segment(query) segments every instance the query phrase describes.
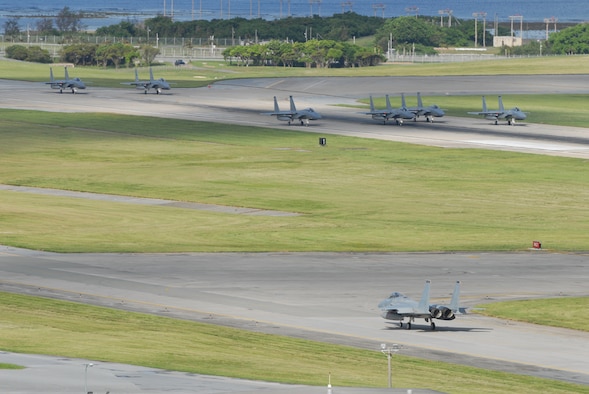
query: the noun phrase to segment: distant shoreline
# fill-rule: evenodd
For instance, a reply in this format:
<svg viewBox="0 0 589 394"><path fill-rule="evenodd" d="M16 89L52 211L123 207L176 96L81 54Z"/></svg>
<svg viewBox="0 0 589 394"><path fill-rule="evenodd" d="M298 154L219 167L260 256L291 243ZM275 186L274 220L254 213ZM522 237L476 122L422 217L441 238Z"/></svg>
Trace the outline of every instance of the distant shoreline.
<svg viewBox="0 0 589 394"><path fill-rule="evenodd" d="M129 19L132 23L134 18L140 18L137 22L147 19L151 19L159 16L163 16L163 12L143 11L89 11L79 10L83 14L82 19ZM31 19L54 18L58 16L57 12L43 13L34 14L30 13L3 15L3 19L12 18ZM526 30L544 30L546 25L546 20L524 19L523 22L526 26ZM190 11L183 10L175 13L174 16L175 22L185 22L201 20L197 17L193 19ZM572 20L565 19L561 20L557 19L557 26L561 26L568 27L583 23L589 22L589 20L584 19ZM230 18L222 18L222 20L228 20L240 18L245 19L251 19L246 16L240 15L235 15ZM114 22L97 27L101 27L119 24L121 21L112 21ZM436 15L420 15L420 17L427 17L435 19L440 17ZM510 22L502 21L498 25L505 26L509 26ZM201 19L209 21L221 18L210 17ZM457 18L464 21L473 20L475 18ZM307 16L292 16L293 19L309 17ZM492 20L488 18L489 25L492 25ZM387 19L399 17L404 15L389 17ZM265 18L270 21L278 18ZM331 16L322 16L326 18Z"/></svg>

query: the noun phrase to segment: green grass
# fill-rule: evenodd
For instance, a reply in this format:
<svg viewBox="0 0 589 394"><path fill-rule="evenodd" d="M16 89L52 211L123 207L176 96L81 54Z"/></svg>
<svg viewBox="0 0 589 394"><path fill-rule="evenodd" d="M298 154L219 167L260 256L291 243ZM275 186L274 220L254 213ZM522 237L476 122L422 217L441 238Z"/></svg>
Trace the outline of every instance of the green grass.
<svg viewBox="0 0 589 394"><path fill-rule="evenodd" d="M294 212L303 214L298 217L249 216L54 197L0 191L0 214L3 222L0 243L27 248L71 252L290 251L420 251L521 250L529 248L532 240L541 240L545 248L555 250L585 250L589 221L589 179L585 160L484 150L446 149L330 135L328 147L318 147L316 135L298 132L163 119L97 114L65 114L1 110L0 183L157 198Z"/></svg>
<svg viewBox="0 0 589 394"><path fill-rule="evenodd" d="M17 370L24 369L25 367L18 365L6 363L0 363L0 369Z"/></svg>
<svg viewBox="0 0 589 394"><path fill-rule="evenodd" d="M332 136L326 149L318 149L314 134L180 121L91 114L44 114L27 111L0 111L0 183L8 183L295 211L305 214L297 218L253 217L0 192L0 244L68 252L99 251L165 251L350 250L515 250L528 247L532 239L541 239L547 248L584 251L589 220L586 167L583 160L472 150L451 150ZM0 294L0 347L6 350L115 361L182 371L297 383L322 385L331 371L334 385L385 387L386 366L381 353L228 329L54 301ZM261 67L237 68L214 62L198 63L198 69L158 68L155 73L184 87L194 87L225 78L308 76L443 75L585 73L586 56L434 65L397 65L348 70L314 70ZM584 386L397 356L393 359L396 387L428 387L454 393L496 393L558 393L587 392ZM117 87L134 77L132 71L77 68L71 74L92 82L92 86ZM3 78L46 82L48 66L0 61ZM461 113L466 104L435 101L445 108ZM516 104L529 111L527 100Z"/></svg>
<svg viewBox="0 0 589 394"><path fill-rule="evenodd" d="M162 369L267 381L324 386L330 372L334 386L387 387L387 361L378 350L371 351L304 340L250 332L201 323L177 320L160 317L28 296L0 293L0 348L11 352L46 354L140 365ZM473 387L481 394L512 392L523 393L586 393L586 387L557 381L492 371L439 362L428 361L396 354L393 359L394 387L442 388L449 393L472 393Z"/></svg>
<svg viewBox="0 0 589 394"><path fill-rule="evenodd" d="M589 298L585 297L567 297L565 298L543 299L512 301L478 305L477 312L484 315L537 324L574 329L588 332L589 328L584 317L589 309Z"/></svg>

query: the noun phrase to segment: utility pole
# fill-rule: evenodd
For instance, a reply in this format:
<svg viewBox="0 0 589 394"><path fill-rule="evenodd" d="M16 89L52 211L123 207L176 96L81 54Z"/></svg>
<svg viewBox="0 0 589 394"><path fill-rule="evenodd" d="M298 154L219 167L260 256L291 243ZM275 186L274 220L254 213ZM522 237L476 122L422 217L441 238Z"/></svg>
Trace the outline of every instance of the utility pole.
<svg viewBox="0 0 589 394"><path fill-rule="evenodd" d="M392 358L393 354L399 351L399 345L394 343L391 347L387 347L387 345L383 343L381 345L381 352L387 356L388 366L388 388L392 388L392 364L391 366Z"/></svg>
<svg viewBox="0 0 589 394"><path fill-rule="evenodd" d="M545 18L544 21L546 25L546 40L548 40L549 36L549 25L550 23L554 23L554 32L558 31L557 30L557 26L556 23L558 19L553 16L550 18Z"/></svg>
<svg viewBox="0 0 589 394"><path fill-rule="evenodd" d="M485 39L486 39L485 31L486 29L486 17L487 13L485 12L476 12L472 14L475 19L475 49L478 45L478 28L477 21L478 23L478 18L481 17L483 18L483 47L486 47Z"/></svg>
<svg viewBox="0 0 589 394"><path fill-rule="evenodd" d="M372 7L374 11L374 15L376 18L377 9L380 9L382 12L382 17L384 20L384 13L385 5L382 3L378 3L376 4L372 4Z"/></svg>
<svg viewBox="0 0 589 394"><path fill-rule="evenodd" d="M438 12L440 16L440 27L443 27L444 22L443 21L444 14L448 16L448 27L451 27L451 21L453 10L447 9L443 9L445 10L439 10Z"/></svg>
<svg viewBox="0 0 589 394"><path fill-rule="evenodd" d="M514 16L509 16L509 18L511 22L511 30L512 46L514 46L514 25L513 27L514 20L519 19L520 21L520 36L523 41L523 16L521 15L512 15Z"/></svg>
<svg viewBox="0 0 589 394"><path fill-rule="evenodd" d="M309 0L310 6L310 16L313 17L313 4L315 3L319 4L319 10L318 15L321 16L321 4L322 0Z"/></svg>

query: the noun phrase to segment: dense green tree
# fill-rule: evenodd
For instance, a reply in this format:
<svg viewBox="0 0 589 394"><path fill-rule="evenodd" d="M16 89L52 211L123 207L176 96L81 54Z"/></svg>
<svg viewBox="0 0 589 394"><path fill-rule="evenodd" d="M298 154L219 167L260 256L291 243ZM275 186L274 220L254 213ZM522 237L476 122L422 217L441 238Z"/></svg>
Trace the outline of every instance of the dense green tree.
<svg viewBox="0 0 589 394"><path fill-rule="evenodd" d="M31 62L44 63L52 63L52 59L50 54L48 50L43 49L38 46L32 46L28 48L27 61Z"/></svg>
<svg viewBox="0 0 589 394"><path fill-rule="evenodd" d="M137 23L134 23L129 20L123 21L118 24L114 25L106 26L96 29L95 34L98 36L104 36L127 37L136 37L145 34L139 28Z"/></svg>
<svg viewBox="0 0 589 394"><path fill-rule="evenodd" d="M371 50L367 51L355 45L328 40L318 40L314 39L306 42L287 43L274 40L264 44L255 44L230 47L224 50L223 55L226 59L238 59L238 65L264 65L269 64L290 67L301 65L308 67L351 67L369 65L375 65L383 61L382 57Z"/></svg>
<svg viewBox="0 0 589 394"><path fill-rule="evenodd" d="M374 66L378 65L384 60L381 54L375 53L372 49L364 48L360 48L355 55L354 62L357 67Z"/></svg>
<svg viewBox="0 0 589 394"><path fill-rule="evenodd" d="M140 57L145 64L148 65L152 64L155 59L155 58L160 52L161 51L157 48L152 46L153 45L145 44L147 45L142 45L139 50Z"/></svg>
<svg viewBox="0 0 589 394"><path fill-rule="evenodd" d="M170 17L162 16L157 16L159 17L149 19L145 21L145 28L149 30L151 35L154 37L157 35L160 37L172 37L176 36L174 26L175 24ZM182 37L179 34L178 37Z"/></svg>
<svg viewBox="0 0 589 394"><path fill-rule="evenodd" d="M75 64L73 65L88 65L97 64L96 53L98 46L99 45L86 43L84 44L74 44L66 46L62 49L61 53L61 57L62 61Z"/></svg>
<svg viewBox="0 0 589 394"><path fill-rule="evenodd" d="M442 35L439 27L433 25L423 18L417 18L416 17L400 17L387 20L375 35L375 43L385 52L388 48L388 44L392 36L393 48L399 45L412 44L419 44L431 47L440 45Z"/></svg>
<svg viewBox="0 0 589 394"><path fill-rule="evenodd" d="M117 69L122 64L126 64L127 68L131 64L133 59L139 57L139 52L131 45L120 42L116 43L101 45L96 50L96 60L105 67L113 64Z"/></svg>
<svg viewBox="0 0 589 394"><path fill-rule="evenodd" d="M28 56L27 47L26 47L22 45L11 45L11 46L5 48L6 57L12 59L24 61L27 57Z"/></svg>
<svg viewBox="0 0 589 394"><path fill-rule="evenodd" d="M42 63L51 63L52 61L51 57L48 51L43 49L38 46L34 46L26 47L22 45L13 45L6 48L6 57L17 60Z"/></svg>
<svg viewBox="0 0 589 394"><path fill-rule="evenodd" d="M589 54L589 24L585 23L564 29L562 31L551 34L548 41L553 54Z"/></svg>
<svg viewBox="0 0 589 394"><path fill-rule="evenodd" d="M220 38L232 38L237 41L249 43L254 43L276 39L280 41L285 40L296 42L302 42L314 39L323 39L346 40L373 34L385 21L381 18L363 16L350 12L323 18L316 15L310 17L284 18L271 21L259 18L253 19L240 18L174 22L171 18L162 16L145 20L144 25L154 37L157 33L160 37L174 37L195 38L207 40L213 36ZM126 30L118 31L120 26L115 29L110 27L97 30L97 34L105 35L128 36Z"/></svg>
<svg viewBox="0 0 589 394"><path fill-rule="evenodd" d="M463 28L457 27L446 27L440 29L442 34L440 44L438 45L445 47L467 47L472 45L472 41L469 41L469 34L467 34Z"/></svg>

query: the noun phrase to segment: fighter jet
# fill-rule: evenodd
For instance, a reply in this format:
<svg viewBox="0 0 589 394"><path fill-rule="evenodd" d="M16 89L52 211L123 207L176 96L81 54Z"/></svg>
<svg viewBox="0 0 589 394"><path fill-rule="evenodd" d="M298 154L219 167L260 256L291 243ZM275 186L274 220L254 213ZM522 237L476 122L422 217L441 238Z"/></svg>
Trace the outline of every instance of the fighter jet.
<svg viewBox="0 0 589 394"><path fill-rule="evenodd" d="M417 94L417 107L411 107L407 109L412 112L413 112L415 116L414 118L415 122L419 116L425 116L426 121L432 123L434 117L442 117L446 114L440 107L434 104L427 107L423 107L422 99L419 91ZM403 99L403 105L405 105L404 102L404 96Z"/></svg>
<svg viewBox="0 0 589 394"><path fill-rule="evenodd" d="M370 96L370 112L362 113L366 115L371 115L373 119L378 120L382 120L384 125L390 119L394 119L397 125L402 125L404 119L412 119L416 116L403 105L401 108L392 108L390 102L389 95L386 95L386 104L387 108L382 110L377 110L375 109L372 96Z"/></svg>
<svg viewBox="0 0 589 394"><path fill-rule="evenodd" d="M468 112L468 114L477 115L481 115L485 117L485 119L492 120L494 121L495 125L497 125L500 119L506 120L508 125L515 125L515 120L522 120L526 119L526 114L517 107L507 110L505 110L502 100L502 96L498 96L498 100L499 108L497 111L488 110L486 103L485 96L482 96L482 112Z"/></svg>
<svg viewBox="0 0 589 394"><path fill-rule="evenodd" d="M78 89L86 89L85 85L80 78L70 79L68 74L67 67L65 67L65 80L56 80L53 75L52 68L50 68L50 82L46 82L45 84L49 84L52 89L59 89L62 94L64 89L70 89L74 95Z"/></svg>
<svg viewBox="0 0 589 394"><path fill-rule="evenodd" d="M297 110L292 96L289 96L290 102L290 110L280 110L279 107L276 96L274 96L274 111L272 112L262 113L262 115L266 115L275 116L278 120L287 121L289 126L294 119L300 121L300 125L309 126L309 120L317 120L322 118L322 116L311 108L307 108L302 110Z"/></svg>
<svg viewBox="0 0 589 394"><path fill-rule="evenodd" d="M163 78L157 79L159 80L154 80L152 69L151 66L149 70L150 76L150 81L143 81L139 80L138 73L137 69L135 69L135 81L122 83L126 85L134 85L138 89L144 89L144 93L147 94L149 90L154 89L156 94L160 94L164 90L170 90L171 88L169 83Z"/></svg>
<svg viewBox="0 0 589 394"><path fill-rule="evenodd" d="M393 292L389 297L378 304L378 308L382 311L381 315L384 319L389 320L399 321L400 327L403 327L403 320L407 318L406 328L411 329L412 323L417 318L422 318L429 322L432 330L435 330L436 326L432 319L449 320L454 320L456 315L463 313L464 309L459 307L460 282L457 280L451 300L450 305L446 306L442 305L429 305L430 281L427 280L420 301L418 302L398 292Z"/></svg>

